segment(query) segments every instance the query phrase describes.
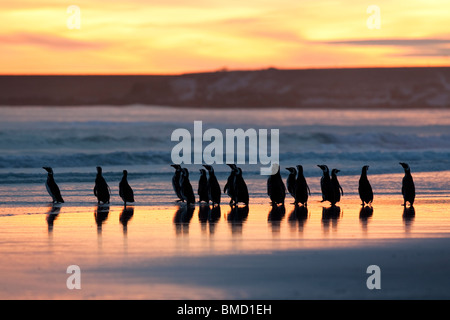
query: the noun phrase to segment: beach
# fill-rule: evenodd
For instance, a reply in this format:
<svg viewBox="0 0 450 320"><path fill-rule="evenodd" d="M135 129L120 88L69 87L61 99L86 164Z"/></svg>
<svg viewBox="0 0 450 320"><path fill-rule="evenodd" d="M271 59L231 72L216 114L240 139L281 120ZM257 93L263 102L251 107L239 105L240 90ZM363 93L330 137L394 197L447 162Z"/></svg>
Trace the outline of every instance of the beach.
<svg viewBox="0 0 450 320"><path fill-rule="evenodd" d="M0 204L0 298L5 299L323 299L447 299L450 231L449 200L449 110L412 110L402 113L397 110L269 110L256 112L252 110L202 110L133 105L126 107L1 107ZM285 182L288 174L286 167L302 164L311 192L307 210L301 206L295 210L291 196L287 195L284 207L272 209L267 192L267 177L260 174L260 165L242 164L243 176L248 185L250 200L248 208L230 209L228 196L223 193L220 207L213 208L197 204L189 210L185 204L177 204L171 181L173 173L171 151L176 143L169 138L174 129L183 128L192 131L194 121L202 121L204 129L213 128L224 131L228 128L277 128L280 132L280 160L282 177ZM324 163L341 170L338 178L345 193L335 209L321 202L320 179L322 172L316 165ZM402 208L401 182L404 174L399 161L409 162L416 186L417 196L413 207ZM375 191L372 209L362 210L358 192L358 182L362 165L370 165L368 177ZM93 190L97 165L103 167L103 174L111 189L111 204L98 206ZM47 175L42 166L51 166L65 203L53 205L44 185ZM136 202L125 209L119 196L118 185L124 169L128 170L128 181L134 190ZM367 267L377 265L381 272L381 289L369 289ZM67 267L77 265L81 273L81 289L69 289ZM223 163L213 165L222 190L231 169ZM187 164L193 189L197 191L200 164Z"/></svg>
<svg viewBox="0 0 450 320"><path fill-rule="evenodd" d="M285 215L275 216L268 205L252 205L247 216L236 216L228 206L222 205L220 215L203 216L198 207L191 216L182 215L177 206L135 207L124 211L120 206L111 206L106 214L96 207L62 207L58 214L50 206L41 208L15 208L16 215L2 216L1 277L1 299L201 299L270 299L449 299L447 272L450 260L449 239L450 219L444 210L449 199L422 200L415 208L415 216L405 216L398 201L377 201L372 216L361 215L357 199L353 199L340 206L340 215L326 216L319 203L311 203L308 216L296 216L292 206L287 206ZM78 265L81 271L81 290L69 290L65 284L69 276L66 271L70 265ZM366 285L368 277L367 268L372 265L380 266L381 273L381 289L369 290Z"/></svg>

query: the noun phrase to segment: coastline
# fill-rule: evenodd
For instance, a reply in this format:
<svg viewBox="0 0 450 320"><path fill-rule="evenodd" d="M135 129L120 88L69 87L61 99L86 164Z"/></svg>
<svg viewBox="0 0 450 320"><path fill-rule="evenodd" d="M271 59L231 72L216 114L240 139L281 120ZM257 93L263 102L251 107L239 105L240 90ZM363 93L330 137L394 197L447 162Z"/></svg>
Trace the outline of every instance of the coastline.
<svg viewBox="0 0 450 320"><path fill-rule="evenodd" d="M2 91L0 95L0 106L92 106L97 105L123 106L137 104L196 108L200 109L213 108L292 108L296 109L314 108L352 109L359 108L413 108L449 108L450 67L445 67L405 68L306 69L286 70L272 68L252 71L226 71L170 75L32 75L0 75L0 84Z"/></svg>

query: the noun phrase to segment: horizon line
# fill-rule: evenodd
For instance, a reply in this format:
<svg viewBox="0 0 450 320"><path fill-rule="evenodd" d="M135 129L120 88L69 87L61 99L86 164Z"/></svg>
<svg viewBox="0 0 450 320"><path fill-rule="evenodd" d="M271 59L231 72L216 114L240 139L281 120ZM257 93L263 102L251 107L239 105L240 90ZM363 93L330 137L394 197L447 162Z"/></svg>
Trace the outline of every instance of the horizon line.
<svg viewBox="0 0 450 320"><path fill-rule="evenodd" d="M6 74L0 73L0 76L177 76L193 74L223 73L230 72L252 72L269 70L290 71L313 70L343 70L366 69L423 69L427 68L431 69L444 68L450 68L450 65L432 66L429 65L425 66L353 66L339 67L335 66L331 67L315 67L293 68L275 67L275 66L251 69L231 69L226 67L210 70L204 70L167 73L133 73L129 72L123 73L4 73Z"/></svg>

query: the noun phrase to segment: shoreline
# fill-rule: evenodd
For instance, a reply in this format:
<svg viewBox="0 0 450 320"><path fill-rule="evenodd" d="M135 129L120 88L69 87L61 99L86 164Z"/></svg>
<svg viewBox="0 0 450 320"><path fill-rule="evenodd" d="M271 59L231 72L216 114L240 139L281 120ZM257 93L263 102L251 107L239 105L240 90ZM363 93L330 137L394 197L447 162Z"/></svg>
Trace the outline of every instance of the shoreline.
<svg viewBox="0 0 450 320"><path fill-rule="evenodd" d="M241 108L262 109L280 106L293 109L318 108L352 109L359 108L449 108L447 87L450 80L450 67L412 67L406 68L305 69L289 70L271 68L262 70L209 72L172 75L46 75L15 76L0 75L0 85L3 89L0 95L0 105L39 105L52 106L111 105L120 106L134 104L205 108Z"/></svg>

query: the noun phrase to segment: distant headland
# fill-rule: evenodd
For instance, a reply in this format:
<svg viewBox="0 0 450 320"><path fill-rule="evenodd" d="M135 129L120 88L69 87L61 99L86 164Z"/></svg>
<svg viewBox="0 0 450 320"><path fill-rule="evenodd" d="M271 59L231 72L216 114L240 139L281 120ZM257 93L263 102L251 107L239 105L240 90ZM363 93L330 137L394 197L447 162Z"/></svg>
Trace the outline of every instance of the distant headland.
<svg viewBox="0 0 450 320"><path fill-rule="evenodd" d="M303 69L289 70L272 68L253 71L223 71L174 75L8 75L0 76L0 106L77 106L104 105L123 106L136 104L181 107L210 108L270 108L274 107L293 108L450 108L450 67L412 67L410 68L364 68L342 69Z"/></svg>

